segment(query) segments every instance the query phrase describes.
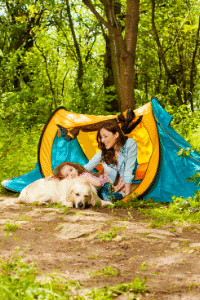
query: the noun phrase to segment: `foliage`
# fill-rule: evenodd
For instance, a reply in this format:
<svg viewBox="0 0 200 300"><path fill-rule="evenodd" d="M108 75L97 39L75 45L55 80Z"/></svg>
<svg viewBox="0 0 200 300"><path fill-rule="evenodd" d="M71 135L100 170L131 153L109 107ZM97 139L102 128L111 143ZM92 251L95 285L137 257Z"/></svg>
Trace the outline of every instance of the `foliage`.
<svg viewBox="0 0 200 300"><path fill-rule="evenodd" d="M3 125L3 130L0 131L0 181L9 178L16 177L29 172L34 169L37 161L37 147L41 133L40 129L34 126L31 132L29 131L24 132L23 126L15 127L10 127L3 122L4 126Z"/></svg>
<svg viewBox="0 0 200 300"><path fill-rule="evenodd" d="M199 87L200 83L198 74L199 70L199 53L195 56L197 37L199 26L199 17L198 13L200 4L195 1L178 1L174 0L163 3L151 0L143 2L141 5L140 19L138 35L136 57L136 91L139 107L141 103L147 102L151 95L157 96L162 105L171 104L177 107L183 104L199 108ZM155 4L155 24L160 43L160 47L157 45L152 27L152 9L153 1ZM161 55L161 50L165 61L165 65Z"/></svg>
<svg viewBox="0 0 200 300"><path fill-rule="evenodd" d="M190 151L195 150L200 151L199 141L200 129L200 111L198 110L191 112L186 105L179 106L178 108L174 106L170 106L168 105L164 107L166 110L173 118L170 124L187 142L191 145L193 149L189 150L190 149L180 149L180 155L189 154Z"/></svg>
<svg viewBox="0 0 200 300"><path fill-rule="evenodd" d="M195 171L193 176L188 178L187 181L191 181L195 183L196 183L197 187L198 186L200 185L200 173Z"/></svg>

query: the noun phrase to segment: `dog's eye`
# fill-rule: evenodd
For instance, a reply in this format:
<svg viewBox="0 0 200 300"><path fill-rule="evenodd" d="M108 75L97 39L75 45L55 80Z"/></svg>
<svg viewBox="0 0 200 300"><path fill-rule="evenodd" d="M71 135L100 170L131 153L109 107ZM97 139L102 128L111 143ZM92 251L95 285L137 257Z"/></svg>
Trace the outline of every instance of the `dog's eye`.
<svg viewBox="0 0 200 300"><path fill-rule="evenodd" d="M89 197L89 195L84 195L85 198Z"/></svg>
<svg viewBox="0 0 200 300"><path fill-rule="evenodd" d="M76 193L76 196L80 196L80 194L78 193Z"/></svg>

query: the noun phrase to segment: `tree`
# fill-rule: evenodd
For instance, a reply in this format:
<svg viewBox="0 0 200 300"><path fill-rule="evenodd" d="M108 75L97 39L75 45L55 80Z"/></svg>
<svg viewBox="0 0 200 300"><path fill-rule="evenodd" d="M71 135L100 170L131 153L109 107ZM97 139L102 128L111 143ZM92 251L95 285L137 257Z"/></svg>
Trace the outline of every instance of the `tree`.
<svg viewBox="0 0 200 300"><path fill-rule="evenodd" d="M117 14L118 11L117 8L122 6L122 1L108 0L102 0L103 7L105 16L107 20L105 20L104 16L102 17L95 6L88 0L82 0L84 4L88 7L101 23L108 29L109 33L109 38L111 47L112 67L113 72L116 91L120 110L124 111L129 108L135 108L134 89L134 75L135 53L137 40L137 36L139 17L139 0L126 0L126 13L122 14ZM125 9L125 6L122 8Z"/></svg>
<svg viewBox="0 0 200 300"><path fill-rule="evenodd" d="M197 69L196 58L199 45L200 17L198 17L198 21L196 23L195 16L192 18L192 11L194 7L192 3L184 2L180 3L176 2L176 10L172 9L169 13L169 4L167 3L162 7L159 7L160 11L163 7L164 12L168 9L168 14L174 16L178 14L179 18L174 18L173 24L173 34L171 34L171 40L166 43L161 43L155 20L156 0L151 0L152 6L152 27L158 50L158 54L164 68L168 81L175 86L177 98L179 105L190 103L192 112L194 110L193 97L193 92L195 84L195 79L197 75ZM171 63L172 57L175 62ZM161 26L159 26L159 30L161 33ZM169 27L170 34L172 29Z"/></svg>

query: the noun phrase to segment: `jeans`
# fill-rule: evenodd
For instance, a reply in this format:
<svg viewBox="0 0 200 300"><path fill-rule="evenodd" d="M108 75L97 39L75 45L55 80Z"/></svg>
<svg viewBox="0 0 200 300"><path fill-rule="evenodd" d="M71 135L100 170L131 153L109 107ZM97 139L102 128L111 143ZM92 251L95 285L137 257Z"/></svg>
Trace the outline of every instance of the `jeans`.
<svg viewBox="0 0 200 300"><path fill-rule="evenodd" d="M108 182L106 182L103 186L98 192L98 195L102 200L106 201L115 202L122 199L123 197L123 195L117 192L113 192L112 189L112 187L110 183Z"/></svg>

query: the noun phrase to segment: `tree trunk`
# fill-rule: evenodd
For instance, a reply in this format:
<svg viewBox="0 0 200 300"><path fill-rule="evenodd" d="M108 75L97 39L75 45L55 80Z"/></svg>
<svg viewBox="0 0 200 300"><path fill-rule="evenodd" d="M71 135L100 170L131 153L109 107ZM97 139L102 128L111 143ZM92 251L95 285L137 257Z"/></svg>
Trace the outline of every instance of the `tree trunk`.
<svg viewBox="0 0 200 300"><path fill-rule="evenodd" d="M139 17L139 0L127 0L127 6L125 28L125 38L122 34L122 29L116 18L115 9L115 4L120 5L113 0L102 0L104 5L105 13L107 18L107 22L101 17L89 0L82 0L85 5L90 9L100 22L108 28L109 32L109 38L111 47L112 63L112 67L118 102L121 111L123 111L130 108L135 109L134 90L134 73L135 53L137 40L137 36Z"/></svg>
<svg viewBox="0 0 200 300"><path fill-rule="evenodd" d="M155 23L155 0L151 0L152 4L152 27L156 43L157 43L157 45L160 56L162 62L166 73L168 77L172 83L173 84L177 86L176 92L179 104L180 105L182 105L183 104L182 99L182 97L180 89L178 86L178 84L175 76L173 76L169 69L167 65L167 61L166 61L165 57L160 41L157 31Z"/></svg>
<svg viewBox="0 0 200 300"><path fill-rule="evenodd" d="M200 25L200 16L199 18L199 22L197 32L195 48L193 54L191 66L190 79L190 84L189 99L191 107L192 112L194 111L193 100L193 90L195 85L194 82L196 76L195 71L195 60L197 52L197 51L199 44Z"/></svg>
<svg viewBox="0 0 200 300"><path fill-rule="evenodd" d="M109 102L110 106L107 110L111 112L116 111L118 112L120 110L117 99L116 95L116 91L107 91L106 89L112 86L114 86L114 78L113 76L112 65L111 50L110 41L107 35L106 35L104 31L103 34L106 44L106 51L104 59L104 64L106 72L106 76L104 76L104 80L105 96L115 97L114 98L114 99L110 101Z"/></svg>

